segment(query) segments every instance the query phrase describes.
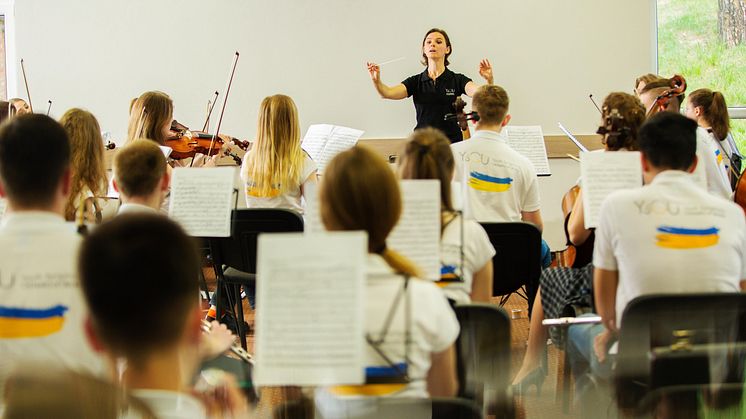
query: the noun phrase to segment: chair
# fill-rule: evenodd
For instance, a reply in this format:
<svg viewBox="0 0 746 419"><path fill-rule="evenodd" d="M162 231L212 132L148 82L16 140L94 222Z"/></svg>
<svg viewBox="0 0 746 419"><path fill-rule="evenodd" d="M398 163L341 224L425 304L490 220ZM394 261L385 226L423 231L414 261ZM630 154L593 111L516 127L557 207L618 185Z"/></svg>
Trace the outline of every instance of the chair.
<svg viewBox="0 0 746 419"><path fill-rule="evenodd" d="M258 235L264 233L303 232L303 217L294 211L283 209L252 208L250 209L236 209L231 212L231 237L209 239L218 285L216 289L216 301L217 317L221 318L224 310L221 296L222 292L222 286L233 286L234 294L237 301L231 305L237 307L238 329L242 346L246 349L246 343L242 305L238 290L241 285L254 286L255 280Z"/></svg>
<svg viewBox="0 0 746 419"><path fill-rule="evenodd" d="M707 294L674 294L641 296L631 301L624 310L620 332L615 374L616 398L620 409L634 409L645 395L658 388L674 385L689 385L731 383L743 383L743 362L746 352L742 344L746 339L746 295L739 293L711 293Z"/></svg>
<svg viewBox="0 0 746 419"><path fill-rule="evenodd" d="M733 384L728 383L715 385L710 384L690 385L680 385L658 388L647 395L640 403L643 412L665 411L668 417L673 417L680 419L707 417L724 418L729 417L741 419L746 412L746 408L743 404L743 396L746 389L743 383Z"/></svg>
<svg viewBox="0 0 746 419"><path fill-rule="evenodd" d="M538 288L541 271L541 233L533 224L521 222L502 222L500 223L480 223L485 230L496 252L493 258L493 296L503 296L499 304L504 305L510 295L525 286L527 295L520 295L528 301L528 310L530 315Z"/></svg>
<svg viewBox="0 0 746 419"><path fill-rule="evenodd" d="M362 400L353 400L342 403L349 403L344 414L335 414L334 418L375 419L381 418L398 419L479 419L484 418L479 407L474 402L460 398L416 398L381 397ZM291 418L309 418L307 403L295 401L287 403L276 409L273 416L278 419ZM320 411L316 411L315 418L330 419L330 417L322 415Z"/></svg>
<svg viewBox="0 0 746 419"><path fill-rule="evenodd" d="M459 321L461 329L456 345L457 353L458 378L460 386L458 396L484 405L483 400L487 401L488 413L497 417L506 417L513 410L512 399L507 393L510 384L511 354L510 321L504 309L488 304L465 304L455 306L454 310Z"/></svg>

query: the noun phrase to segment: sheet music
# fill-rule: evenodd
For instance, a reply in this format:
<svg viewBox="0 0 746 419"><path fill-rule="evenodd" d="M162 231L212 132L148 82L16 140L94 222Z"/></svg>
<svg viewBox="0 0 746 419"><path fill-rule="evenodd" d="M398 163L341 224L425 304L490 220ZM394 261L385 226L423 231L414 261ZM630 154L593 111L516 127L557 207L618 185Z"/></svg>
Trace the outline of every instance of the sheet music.
<svg viewBox="0 0 746 419"><path fill-rule="evenodd" d="M539 176L546 176L551 175L551 171L546 150L543 132L541 126L510 126L505 127L509 145L515 150L530 160Z"/></svg>
<svg viewBox="0 0 746 419"><path fill-rule="evenodd" d="M319 173L321 173L330 160L338 153L354 146L365 131L345 127L326 124L316 124L309 127L302 142L302 147L311 157L317 165Z"/></svg>
<svg viewBox="0 0 746 419"><path fill-rule="evenodd" d="M254 372L254 383L261 386L359 384L364 383L364 333L365 281L367 250L367 234L359 232L336 232L305 237L302 233L261 235L258 242L256 340L256 364Z"/></svg>
<svg viewBox="0 0 746 419"><path fill-rule="evenodd" d="M233 206L234 174L236 167L218 167L216 168L174 168L172 176L169 207L169 216L181 224L188 234L195 237L230 237L231 213Z"/></svg>
<svg viewBox="0 0 746 419"><path fill-rule="evenodd" d="M326 231L321 220L318 191L318 183L312 182L304 185L304 198L305 202L304 223L304 232L308 234L315 234L322 233Z"/></svg>
<svg viewBox="0 0 746 419"><path fill-rule="evenodd" d="M600 207L606 197L611 193L618 190L642 187L642 167L639 152L617 151L615 152L582 152L580 156L585 228L592 228L597 227L600 214Z"/></svg>
<svg viewBox="0 0 746 419"><path fill-rule="evenodd" d="M389 236L387 246L411 260L421 269L425 278L435 280L440 277L440 210L440 186L438 180L402 180L400 184L402 196L402 214L398 223Z"/></svg>
<svg viewBox="0 0 746 419"><path fill-rule="evenodd" d="M168 159L173 150L171 147L163 146L159 146L159 147L166 158Z"/></svg>
<svg viewBox="0 0 746 419"><path fill-rule="evenodd" d="M575 137L561 124L563 123L558 123L559 128L563 131L574 144L583 152L588 152L589 150Z"/></svg>

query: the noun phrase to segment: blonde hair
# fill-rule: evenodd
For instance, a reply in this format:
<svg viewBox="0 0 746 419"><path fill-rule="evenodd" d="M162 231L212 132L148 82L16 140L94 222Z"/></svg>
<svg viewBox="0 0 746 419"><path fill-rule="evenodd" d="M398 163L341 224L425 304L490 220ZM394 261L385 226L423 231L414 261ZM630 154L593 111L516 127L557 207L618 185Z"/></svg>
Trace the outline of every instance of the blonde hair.
<svg viewBox="0 0 746 419"><path fill-rule="evenodd" d="M129 197L142 197L150 195L156 188L161 180L166 170L166 160L160 148L152 141L145 139L137 139L128 144L119 151L114 158L113 165L114 178L121 193Z"/></svg>
<svg viewBox="0 0 746 419"><path fill-rule="evenodd" d="M147 91L130 104L130 111L127 136L127 143L131 142L138 138L148 138L156 142L161 145L164 145L166 139L163 131L163 127L171 122L173 115L173 103L170 97L165 93L158 91Z"/></svg>
<svg viewBox="0 0 746 419"><path fill-rule="evenodd" d="M258 121L257 138L250 151L243 171L252 182L252 194L261 197L270 197L286 192L303 181L301 177L305 156L300 144L300 127L296 105L291 98L285 95L279 94L267 97L261 102Z"/></svg>
<svg viewBox="0 0 746 419"><path fill-rule="evenodd" d="M441 211L454 211L451 193L451 184L455 163L449 140L441 131L433 128L416 129L410 136L405 146L399 166L399 173L402 179L435 179L440 181Z"/></svg>
<svg viewBox="0 0 746 419"><path fill-rule="evenodd" d="M69 109L61 118L60 123L68 135L71 151L71 191L65 207L65 216L67 220L74 220L76 209L79 204L79 199L86 188L95 196L104 196L108 184L104 159L104 146L99 124L94 115L87 111L77 108Z"/></svg>
<svg viewBox="0 0 746 419"><path fill-rule="evenodd" d="M326 167L319 192L320 212L322 220L328 230L362 230L368 233L368 252L380 254L392 269L402 274L413 276L421 276L420 270L411 262L396 252L386 247L386 239L397 223L402 212L401 194L395 175L383 158L364 146L356 146L337 155Z"/></svg>

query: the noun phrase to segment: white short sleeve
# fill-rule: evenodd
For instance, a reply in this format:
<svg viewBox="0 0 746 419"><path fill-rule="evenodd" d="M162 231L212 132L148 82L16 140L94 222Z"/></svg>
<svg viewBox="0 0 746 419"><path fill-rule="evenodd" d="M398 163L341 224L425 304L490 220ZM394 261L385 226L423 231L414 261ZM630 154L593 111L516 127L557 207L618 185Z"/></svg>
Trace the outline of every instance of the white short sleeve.
<svg viewBox="0 0 746 419"><path fill-rule="evenodd" d="M424 330L426 343L432 353L439 353L449 348L456 340L459 334L460 328L458 321L454 312L441 289L431 282L425 280L413 279L410 285L417 289L412 292L414 312L419 318Z"/></svg>
<svg viewBox="0 0 746 419"><path fill-rule="evenodd" d="M614 199L607 198L601 206L599 224L595 231L595 241L593 253L593 267L611 271L618 271L617 261L614 253L613 242L613 238L615 234L614 227L614 222L613 205L610 201Z"/></svg>
<svg viewBox="0 0 746 419"><path fill-rule="evenodd" d="M317 165L309 155L304 151L305 158L304 162L304 166L301 175L300 183L303 184L309 176L317 171Z"/></svg>
<svg viewBox="0 0 746 419"><path fill-rule="evenodd" d="M525 195L523 196L520 209L524 212L533 212L540 209L540 201L538 180L534 168L529 168L524 173L526 189L525 190Z"/></svg>
<svg viewBox="0 0 746 419"><path fill-rule="evenodd" d="M475 273L481 269L492 259L496 252L490 241L486 232L480 224L472 220L465 220L466 226L466 232L467 236L466 241L472 257L472 271Z"/></svg>

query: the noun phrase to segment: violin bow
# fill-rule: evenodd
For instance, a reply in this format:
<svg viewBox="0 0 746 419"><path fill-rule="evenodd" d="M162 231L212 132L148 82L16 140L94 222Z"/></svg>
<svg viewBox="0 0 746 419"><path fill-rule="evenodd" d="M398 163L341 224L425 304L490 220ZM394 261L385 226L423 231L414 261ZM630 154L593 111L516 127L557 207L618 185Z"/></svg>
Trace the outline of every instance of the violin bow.
<svg viewBox="0 0 746 419"><path fill-rule="evenodd" d="M26 73L25 71L24 60L23 57L20 61L20 64L24 81L26 91L29 102L28 103L31 113L33 113L33 108L29 89L27 79Z"/></svg>
<svg viewBox="0 0 746 419"><path fill-rule="evenodd" d="M207 133L210 118L216 102L219 95L219 91L215 91L212 101L208 100L208 109L206 119L203 126L202 131Z"/></svg>
<svg viewBox="0 0 746 419"><path fill-rule="evenodd" d="M51 100L48 100L48 108L46 114L46 116L49 116L51 110L52 102Z"/></svg>
<svg viewBox="0 0 746 419"><path fill-rule="evenodd" d="M218 136L225 110L233 79L237 65L240 53L236 51L232 67L223 101L220 114L215 132L212 137L207 157L209 157L210 151L214 145L215 140Z"/></svg>
<svg viewBox="0 0 746 419"><path fill-rule="evenodd" d="M589 94L589 98L590 100L598 111L599 111L599 113L603 115L603 113L601 109L596 102L593 97L593 94Z"/></svg>

